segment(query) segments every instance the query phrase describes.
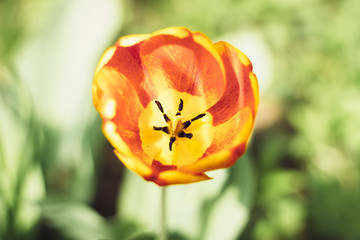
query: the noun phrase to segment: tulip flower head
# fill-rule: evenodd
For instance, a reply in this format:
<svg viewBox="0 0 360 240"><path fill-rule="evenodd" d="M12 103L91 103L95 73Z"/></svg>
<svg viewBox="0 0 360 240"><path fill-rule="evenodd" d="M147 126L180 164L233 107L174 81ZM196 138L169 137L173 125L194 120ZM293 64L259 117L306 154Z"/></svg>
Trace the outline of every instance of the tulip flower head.
<svg viewBox="0 0 360 240"><path fill-rule="evenodd" d="M103 132L114 148L115 153L125 166L148 181L152 181L161 186L189 183L210 179L206 174L207 171L229 167L245 152L248 140L253 127L259 100L257 77L252 71L252 64L244 54L231 45L225 42L212 43L204 34L181 27L171 27L151 34L131 35L120 38L115 45L105 51L96 69L93 84L93 102L103 121Z"/></svg>

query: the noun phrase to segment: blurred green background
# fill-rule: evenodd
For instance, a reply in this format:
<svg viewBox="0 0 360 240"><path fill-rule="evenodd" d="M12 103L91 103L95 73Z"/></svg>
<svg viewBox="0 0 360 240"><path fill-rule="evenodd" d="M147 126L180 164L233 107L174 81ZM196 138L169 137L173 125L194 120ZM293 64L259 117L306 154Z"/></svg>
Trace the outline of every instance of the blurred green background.
<svg viewBox="0 0 360 240"><path fill-rule="evenodd" d="M210 173L214 180L183 186L173 186L168 189L168 225L171 239L234 239L275 240L279 239L360 240L360 133L359 129L360 117L360 2L356 0L261 0L257 1L245 0L62 0L0 0L0 240L33 239L154 239L159 229L159 189L124 168L102 135L100 118L94 109L91 98L91 86L94 70L102 52L122 35L136 33L149 33L168 26L185 26L194 31L205 32L213 41L226 40L241 49L251 60L259 80L261 99L255 130L246 155L231 168Z"/></svg>

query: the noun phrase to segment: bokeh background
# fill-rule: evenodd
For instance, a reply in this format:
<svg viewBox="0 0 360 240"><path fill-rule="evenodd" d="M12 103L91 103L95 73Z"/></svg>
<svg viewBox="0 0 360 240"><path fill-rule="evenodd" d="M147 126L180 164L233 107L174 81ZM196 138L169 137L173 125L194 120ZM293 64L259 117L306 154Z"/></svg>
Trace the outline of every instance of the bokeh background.
<svg viewBox="0 0 360 240"><path fill-rule="evenodd" d="M0 240L33 239L154 239L159 229L159 189L155 184L146 182L123 167L102 135L100 119L92 104L91 86L94 70L102 52L122 35L136 33L149 33L168 26L185 26L194 31L205 32L213 41L226 40L241 49L251 60L259 80L261 101L255 129L247 153L230 169L211 172L214 180L182 186L173 186L168 189L168 226L171 239L201 239L280 240L285 239L360 240L360 57L360 2L356 0L258 0L86 0L0 0Z"/></svg>

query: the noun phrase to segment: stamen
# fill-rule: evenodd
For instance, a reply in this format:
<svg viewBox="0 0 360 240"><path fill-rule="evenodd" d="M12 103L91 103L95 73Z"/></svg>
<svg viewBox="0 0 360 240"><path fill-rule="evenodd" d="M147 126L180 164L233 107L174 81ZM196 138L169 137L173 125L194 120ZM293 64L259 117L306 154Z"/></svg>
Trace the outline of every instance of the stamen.
<svg viewBox="0 0 360 240"><path fill-rule="evenodd" d="M180 99L180 103L178 109L179 112L183 110L183 101L184 100Z"/></svg>
<svg viewBox="0 0 360 240"><path fill-rule="evenodd" d="M183 129L186 129L190 126L191 122L192 121L187 121L183 123Z"/></svg>
<svg viewBox="0 0 360 240"><path fill-rule="evenodd" d="M161 112L162 114L163 112L163 116L166 123L170 122L170 120L168 116L164 112L163 108L160 102L156 100L155 101L155 102Z"/></svg>
<svg viewBox="0 0 360 240"><path fill-rule="evenodd" d="M190 120L187 121L183 123L183 129L186 129L192 124L190 123L201 118L205 116L207 114L203 113L195 117Z"/></svg>
<svg viewBox="0 0 360 240"><path fill-rule="evenodd" d="M176 139L176 137L171 137L170 139L169 146L169 150L172 151L172 146Z"/></svg>
<svg viewBox="0 0 360 240"><path fill-rule="evenodd" d="M155 103L156 103L158 107L161 112L161 113L165 113L164 112L163 108L160 102L156 100Z"/></svg>
<svg viewBox="0 0 360 240"><path fill-rule="evenodd" d="M184 100L180 99L180 103L178 109L178 113L177 111L176 116L181 115L181 111L183 110L183 101Z"/></svg>
<svg viewBox="0 0 360 240"><path fill-rule="evenodd" d="M201 114L200 114L192 119L191 118L191 122L192 122L201 118L205 116L207 114L203 113Z"/></svg>
<svg viewBox="0 0 360 240"><path fill-rule="evenodd" d="M169 134L169 129L166 125L166 127L159 127L153 126L153 129L158 131L162 131L168 134Z"/></svg>
<svg viewBox="0 0 360 240"><path fill-rule="evenodd" d="M172 151L172 147L174 143L176 140L176 136L180 138L186 138L190 139L194 136L193 135L192 133L186 133L181 130L186 129L190 126L192 122L197 120L205 116L207 114L203 113L202 113L193 118L192 119L182 123L180 122L182 121L177 118L174 119L175 123L177 123L175 129L170 129L169 126L161 127L159 127L153 126L153 129L157 131L161 131L170 134L170 130L171 131L171 135L169 143L169 150ZM170 118L167 115L164 111L162 104L159 101L155 100L155 102L158 108L163 115L163 117L166 123L170 123L170 127L172 126ZM177 116L181 115L181 111L182 111L184 106L184 102L181 98L180 101L176 115Z"/></svg>
<svg viewBox="0 0 360 240"><path fill-rule="evenodd" d="M168 116L164 113L163 116L166 123L170 122L170 120Z"/></svg>
<svg viewBox="0 0 360 240"><path fill-rule="evenodd" d="M194 136L193 135L192 133L186 133L183 131L181 131L178 135L178 137L182 138L185 137L189 139L190 139Z"/></svg>

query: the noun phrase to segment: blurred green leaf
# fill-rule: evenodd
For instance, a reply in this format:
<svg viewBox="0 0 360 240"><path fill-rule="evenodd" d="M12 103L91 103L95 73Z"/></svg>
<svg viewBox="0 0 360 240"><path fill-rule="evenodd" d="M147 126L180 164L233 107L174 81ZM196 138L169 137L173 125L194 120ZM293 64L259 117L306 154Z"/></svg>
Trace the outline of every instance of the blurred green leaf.
<svg viewBox="0 0 360 240"><path fill-rule="evenodd" d="M21 75L28 86L34 98L36 113L44 128L45 145L41 157L43 164L49 194L57 194L61 193L70 195L75 201L89 202L92 196L95 184L97 169L97 164L92 154L95 152L89 147L95 143L102 145L104 138L84 138L89 126L93 124L96 114L92 106L91 95L91 84L97 61L104 50L114 39L122 24L122 1L111 0L106 2L96 0L84 1L38 2L34 3L39 18L35 21L30 20L28 24L31 31L28 37L24 42L24 48L20 49L16 57L16 62Z"/></svg>
<svg viewBox="0 0 360 240"><path fill-rule="evenodd" d="M204 182L200 182L195 184L174 186L167 187L168 193L167 204L168 224L170 231L178 231L188 238L205 239L217 239L222 236L226 239L230 239L234 238L240 234L242 229L246 225L253 195L252 183L253 179L251 164L245 159L241 159L232 170L230 177L227 170L221 170L208 173L215 179ZM119 209L120 216L132 221L139 223L142 228L154 232L158 232L159 228L160 194L160 188L154 184L143 180L138 176L129 171L126 172L122 190L119 197L120 202ZM205 231L201 232L202 227ZM207 210L204 206L208 206Z"/></svg>
<svg viewBox="0 0 360 240"><path fill-rule="evenodd" d="M0 218L4 224L0 225L0 237L2 236L6 239L12 239L21 238L25 236L31 237L34 233L40 217L40 209L38 204L45 196L45 186L40 162L36 159L39 149L39 145L41 130L34 115L32 105L32 101L27 90L22 83L17 77L13 69L8 65L0 65L0 101L0 109L1 109L0 122Z"/></svg>
<svg viewBox="0 0 360 240"><path fill-rule="evenodd" d="M263 180L262 185L262 192L261 205L265 212L264 217L258 222L258 226L255 232L256 239L292 239L296 238L297 234L303 230L306 213L306 207L303 197L302 192L305 186L304 180L305 176L300 172L292 171L277 171L267 175Z"/></svg>
<svg viewBox="0 0 360 240"><path fill-rule="evenodd" d="M44 202L43 206L43 215L48 224L58 229L62 235L68 239L126 239L130 236L133 235L136 230L136 226L134 224L122 221L118 221L104 218L92 209L85 205L74 202L60 201L57 199Z"/></svg>
<svg viewBox="0 0 360 240"><path fill-rule="evenodd" d="M234 187L229 187L222 196L213 206L211 213L209 214L209 218L207 226L207 230L204 235L203 239L234 239L241 233L241 229L243 229L248 219L249 210L242 203L238 201L239 190Z"/></svg>
<svg viewBox="0 0 360 240"><path fill-rule="evenodd" d="M219 192L226 179L226 171L213 172L214 179L209 181L186 185L172 186L167 187L167 204L168 226L171 232L178 231L188 238L198 238L201 222L201 213L202 205L206 199L215 197ZM126 171L124 182L119 197L119 213L121 217L136 222L145 229L152 232L159 232L160 202L160 188L156 185L150 182L146 182L138 176L129 171Z"/></svg>
<svg viewBox="0 0 360 240"><path fill-rule="evenodd" d="M360 190L342 186L337 180L316 168L312 168L311 171L310 181L309 214L309 225L310 223L309 231L316 237L350 240L358 239L360 235L359 222L359 216L360 208L359 204L360 198Z"/></svg>

